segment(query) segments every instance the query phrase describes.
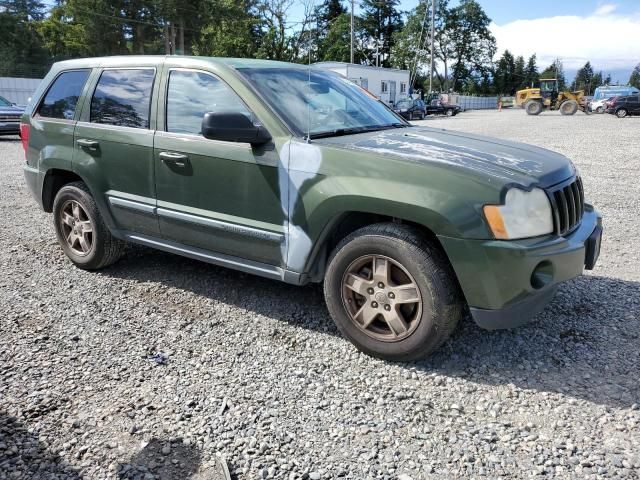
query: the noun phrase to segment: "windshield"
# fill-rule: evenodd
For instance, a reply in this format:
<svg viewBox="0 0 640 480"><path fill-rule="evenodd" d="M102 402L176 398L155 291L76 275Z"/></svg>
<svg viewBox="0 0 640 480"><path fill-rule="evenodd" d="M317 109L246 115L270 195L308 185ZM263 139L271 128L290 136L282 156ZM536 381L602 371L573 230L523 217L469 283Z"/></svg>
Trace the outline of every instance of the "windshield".
<svg viewBox="0 0 640 480"><path fill-rule="evenodd" d="M292 131L301 136L306 136L308 131L314 137L346 134L388 128L409 126L406 122L364 90L338 74L313 68L309 69L286 68L252 68L238 69L253 85L271 106L282 118Z"/></svg>
<svg viewBox="0 0 640 480"><path fill-rule="evenodd" d="M396 106L399 108L408 108L412 106L412 102L409 100L405 100L407 99L397 102Z"/></svg>
<svg viewBox="0 0 640 480"><path fill-rule="evenodd" d="M7 100L3 97L0 96L0 106L12 106L12 103Z"/></svg>

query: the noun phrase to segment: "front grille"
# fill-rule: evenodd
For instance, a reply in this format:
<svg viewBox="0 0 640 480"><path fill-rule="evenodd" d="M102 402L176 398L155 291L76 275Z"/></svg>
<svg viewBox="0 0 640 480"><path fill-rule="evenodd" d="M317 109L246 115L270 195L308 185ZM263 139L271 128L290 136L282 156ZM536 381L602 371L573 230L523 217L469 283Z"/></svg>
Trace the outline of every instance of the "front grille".
<svg viewBox="0 0 640 480"><path fill-rule="evenodd" d="M554 217L555 232L559 235L565 235L575 229L581 221L584 211L584 194L582 182L580 176L576 178L550 189L549 194L551 200Z"/></svg>
<svg viewBox="0 0 640 480"><path fill-rule="evenodd" d="M0 113L0 121L3 122L19 122L21 117L20 115L1 115Z"/></svg>

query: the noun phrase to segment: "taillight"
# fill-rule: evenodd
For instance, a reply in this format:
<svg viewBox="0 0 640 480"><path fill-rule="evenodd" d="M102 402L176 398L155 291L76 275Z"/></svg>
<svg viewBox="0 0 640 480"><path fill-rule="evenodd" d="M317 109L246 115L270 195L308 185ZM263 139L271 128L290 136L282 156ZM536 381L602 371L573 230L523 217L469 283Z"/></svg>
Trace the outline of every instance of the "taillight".
<svg viewBox="0 0 640 480"><path fill-rule="evenodd" d="M25 123L21 123L20 126L20 134L21 140L25 155L25 159L26 158L29 141L30 125Z"/></svg>

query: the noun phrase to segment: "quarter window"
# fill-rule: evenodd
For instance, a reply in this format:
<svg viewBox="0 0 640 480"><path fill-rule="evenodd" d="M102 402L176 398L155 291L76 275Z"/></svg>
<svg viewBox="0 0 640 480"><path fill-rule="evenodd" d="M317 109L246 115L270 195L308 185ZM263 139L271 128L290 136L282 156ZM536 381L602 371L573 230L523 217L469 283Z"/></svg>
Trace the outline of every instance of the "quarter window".
<svg viewBox="0 0 640 480"><path fill-rule="evenodd" d="M202 72L192 71L174 70L170 72L167 99L167 132L201 135L201 125L204 114L210 112L230 112L241 113L251 118L251 113L236 94L222 81L213 75Z"/></svg>
<svg viewBox="0 0 640 480"><path fill-rule="evenodd" d="M106 70L102 73L91 102L90 122L137 128L149 128L150 103L155 73L154 69L115 69L113 70Z"/></svg>
<svg viewBox="0 0 640 480"><path fill-rule="evenodd" d="M73 120L77 103L89 74L89 70L66 71L58 76L48 91L43 100L38 111L39 115L43 117Z"/></svg>

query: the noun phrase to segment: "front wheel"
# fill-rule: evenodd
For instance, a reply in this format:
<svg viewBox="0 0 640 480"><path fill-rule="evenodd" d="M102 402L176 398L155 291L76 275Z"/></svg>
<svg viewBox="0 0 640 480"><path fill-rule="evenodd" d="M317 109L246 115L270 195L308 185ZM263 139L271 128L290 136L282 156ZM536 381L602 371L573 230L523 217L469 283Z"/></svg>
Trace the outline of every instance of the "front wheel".
<svg viewBox="0 0 640 480"><path fill-rule="evenodd" d="M525 110L528 115L538 115L542 112L543 108L543 107L542 103L536 100L529 100L525 105Z"/></svg>
<svg viewBox="0 0 640 480"><path fill-rule="evenodd" d="M454 115L454 111L451 109L447 109L446 112L446 116L451 117Z"/></svg>
<svg viewBox="0 0 640 480"><path fill-rule="evenodd" d="M55 198L53 207L54 225L58 241L67 256L77 267L88 270L96 270L114 263L122 256L126 243L112 236L105 224L87 187L83 182L73 182L61 188Z"/></svg>
<svg viewBox="0 0 640 480"><path fill-rule="evenodd" d="M577 102L573 100L568 100L564 102L563 102L560 107L560 111L561 115L566 115L570 116L575 114L578 110L579 106Z"/></svg>
<svg viewBox="0 0 640 480"><path fill-rule="evenodd" d="M416 230L405 226L392 224L377 224L360 229L347 237L334 249L325 278L325 298L330 313L342 334L360 350L370 355L390 361L413 361L426 357L446 341L462 316L463 305L454 273L443 253L435 246L424 240Z"/></svg>
<svg viewBox="0 0 640 480"><path fill-rule="evenodd" d="M597 107L595 111L596 113L600 114L604 113L604 108L600 106L601 107Z"/></svg>
<svg viewBox="0 0 640 480"><path fill-rule="evenodd" d="M616 115L618 118L625 118L628 114L627 110L623 108L617 110Z"/></svg>

